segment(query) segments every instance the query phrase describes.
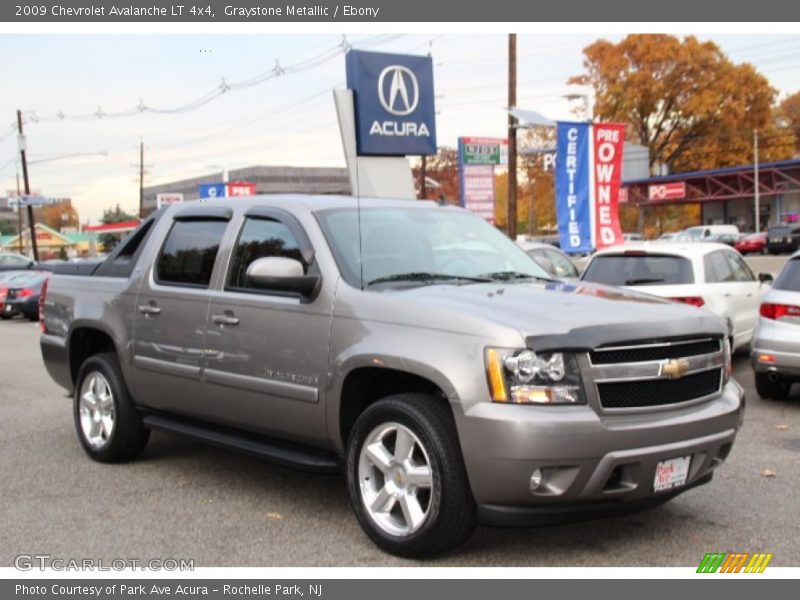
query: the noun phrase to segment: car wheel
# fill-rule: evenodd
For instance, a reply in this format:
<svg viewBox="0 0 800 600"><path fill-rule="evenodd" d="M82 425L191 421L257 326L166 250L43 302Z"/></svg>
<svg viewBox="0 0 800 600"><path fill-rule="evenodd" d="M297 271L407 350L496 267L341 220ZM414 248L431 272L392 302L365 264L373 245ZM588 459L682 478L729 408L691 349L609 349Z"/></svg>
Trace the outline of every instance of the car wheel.
<svg viewBox="0 0 800 600"><path fill-rule="evenodd" d="M79 439L83 448L92 459L102 462L122 462L136 457L144 450L151 432L144 427L122 376L116 354L112 353L104 353L92 356L84 362L79 371L74 394L74 419Z"/></svg>
<svg viewBox="0 0 800 600"><path fill-rule="evenodd" d="M368 407L358 418L349 439L346 466L350 500L360 525L375 544L389 553L405 557L420 558L437 555L449 551L466 541L474 529L477 521L476 505L471 493L452 415L448 406L439 399L425 394L399 394L382 399Z"/></svg>
<svg viewBox="0 0 800 600"><path fill-rule="evenodd" d="M791 387L791 383L784 380L770 381L768 373L755 373L756 390L760 397L769 399L782 400L787 398Z"/></svg>

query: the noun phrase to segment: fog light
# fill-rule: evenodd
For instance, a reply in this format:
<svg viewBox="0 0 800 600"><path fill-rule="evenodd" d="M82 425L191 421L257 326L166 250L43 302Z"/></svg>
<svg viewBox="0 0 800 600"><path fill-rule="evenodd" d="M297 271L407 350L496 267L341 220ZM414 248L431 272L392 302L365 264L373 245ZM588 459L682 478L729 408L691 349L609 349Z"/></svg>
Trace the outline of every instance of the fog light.
<svg viewBox="0 0 800 600"><path fill-rule="evenodd" d="M543 474L541 470L537 468L533 472L531 476L530 483L530 487L531 491L537 490L541 485L543 481Z"/></svg>
<svg viewBox="0 0 800 600"><path fill-rule="evenodd" d="M768 354L763 354L763 353L758 355L758 361L764 363L772 364L776 362L776 359L774 355Z"/></svg>

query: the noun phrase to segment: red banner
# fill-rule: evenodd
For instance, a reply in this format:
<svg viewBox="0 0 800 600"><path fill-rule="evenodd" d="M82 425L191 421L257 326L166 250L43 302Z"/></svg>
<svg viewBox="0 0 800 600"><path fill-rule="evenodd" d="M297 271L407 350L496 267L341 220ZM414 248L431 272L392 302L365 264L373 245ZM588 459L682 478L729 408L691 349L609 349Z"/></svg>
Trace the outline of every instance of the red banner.
<svg viewBox="0 0 800 600"><path fill-rule="evenodd" d="M621 180L622 160L625 131L625 124L603 123L594 123L593 128L593 152L594 206L594 228L595 248L600 249L623 242L619 219L619 193Z"/></svg>
<svg viewBox="0 0 800 600"><path fill-rule="evenodd" d="M249 182L231 182L226 184L226 197L245 196L253 196L256 192L256 184Z"/></svg>

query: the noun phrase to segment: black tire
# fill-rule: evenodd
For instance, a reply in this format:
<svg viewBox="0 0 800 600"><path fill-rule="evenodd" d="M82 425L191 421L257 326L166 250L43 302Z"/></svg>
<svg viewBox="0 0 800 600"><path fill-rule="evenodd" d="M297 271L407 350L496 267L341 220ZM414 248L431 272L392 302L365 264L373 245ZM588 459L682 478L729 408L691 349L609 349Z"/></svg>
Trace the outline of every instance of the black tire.
<svg viewBox="0 0 800 600"><path fill-rule="evenodd" d="M352 507L361 526L374 543L388 553L409 558L425 558L445 553L459 546L469 538L477 523L477 507L471 492L452 414L446 402L426 394L409 393L389 396L369 406L357 419L348 441L346 465L348 489ZM414 432L428 456L432 478L427 517L418 530L406 536L391 535L379 527L367 511L362 498L359 479L359 464L361 449L367 436L376 428L387 423L399 423Z"/></svg>
<svg viewBox="0 0 800 600"><path fill-rule="evenodd" d="M123 379L116 354L112 353L102 353L90 357L81 365L74 390L73 414L78 437L85 452L94 460L106 463L124 462L133 459L142 453L149 439L150 430L144 427L140 415L136 409L132 398ZM87 439L82 429L80 410L80 393L85 380L94 373L100 373L107 381L112 397L114 412L114 424L110 435L101 448L94 447Z"/></svg>
<svg viewBox="0 0 800 600"><path fill-rule="evenodd" d="M791 382L784 380L774 381L770 381L767 373L755 373L756 390L760 397L768 399L782 400L788 397L791 386Z"/></svg>

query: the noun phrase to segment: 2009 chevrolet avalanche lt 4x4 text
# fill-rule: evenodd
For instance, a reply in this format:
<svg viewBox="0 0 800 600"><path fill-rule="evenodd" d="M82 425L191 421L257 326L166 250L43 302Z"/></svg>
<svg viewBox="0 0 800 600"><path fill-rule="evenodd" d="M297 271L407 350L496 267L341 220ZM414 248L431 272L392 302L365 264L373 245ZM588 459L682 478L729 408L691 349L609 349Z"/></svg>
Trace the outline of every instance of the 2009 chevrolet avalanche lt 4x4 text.
<svg viewBox="0 0 800 600"><path fill-rule="evenodd" d="M487 223L463 210L424 202L287 195L176 205L153 214L99 266L78 266L52 277L42 303L42 352L50 376L74 393L74 418L80 442L93 459L108 462L129 460L143 452L151 429L172 431L309 470L345 471L352 507L367 536L387 552L418 557L444 552L465 540L478 521L498 525L526 525L650 507L708 480L729 452L743 415L743 390L731 377L725 323L708 311L599 285L556 282L512 242Z"/></svg>

